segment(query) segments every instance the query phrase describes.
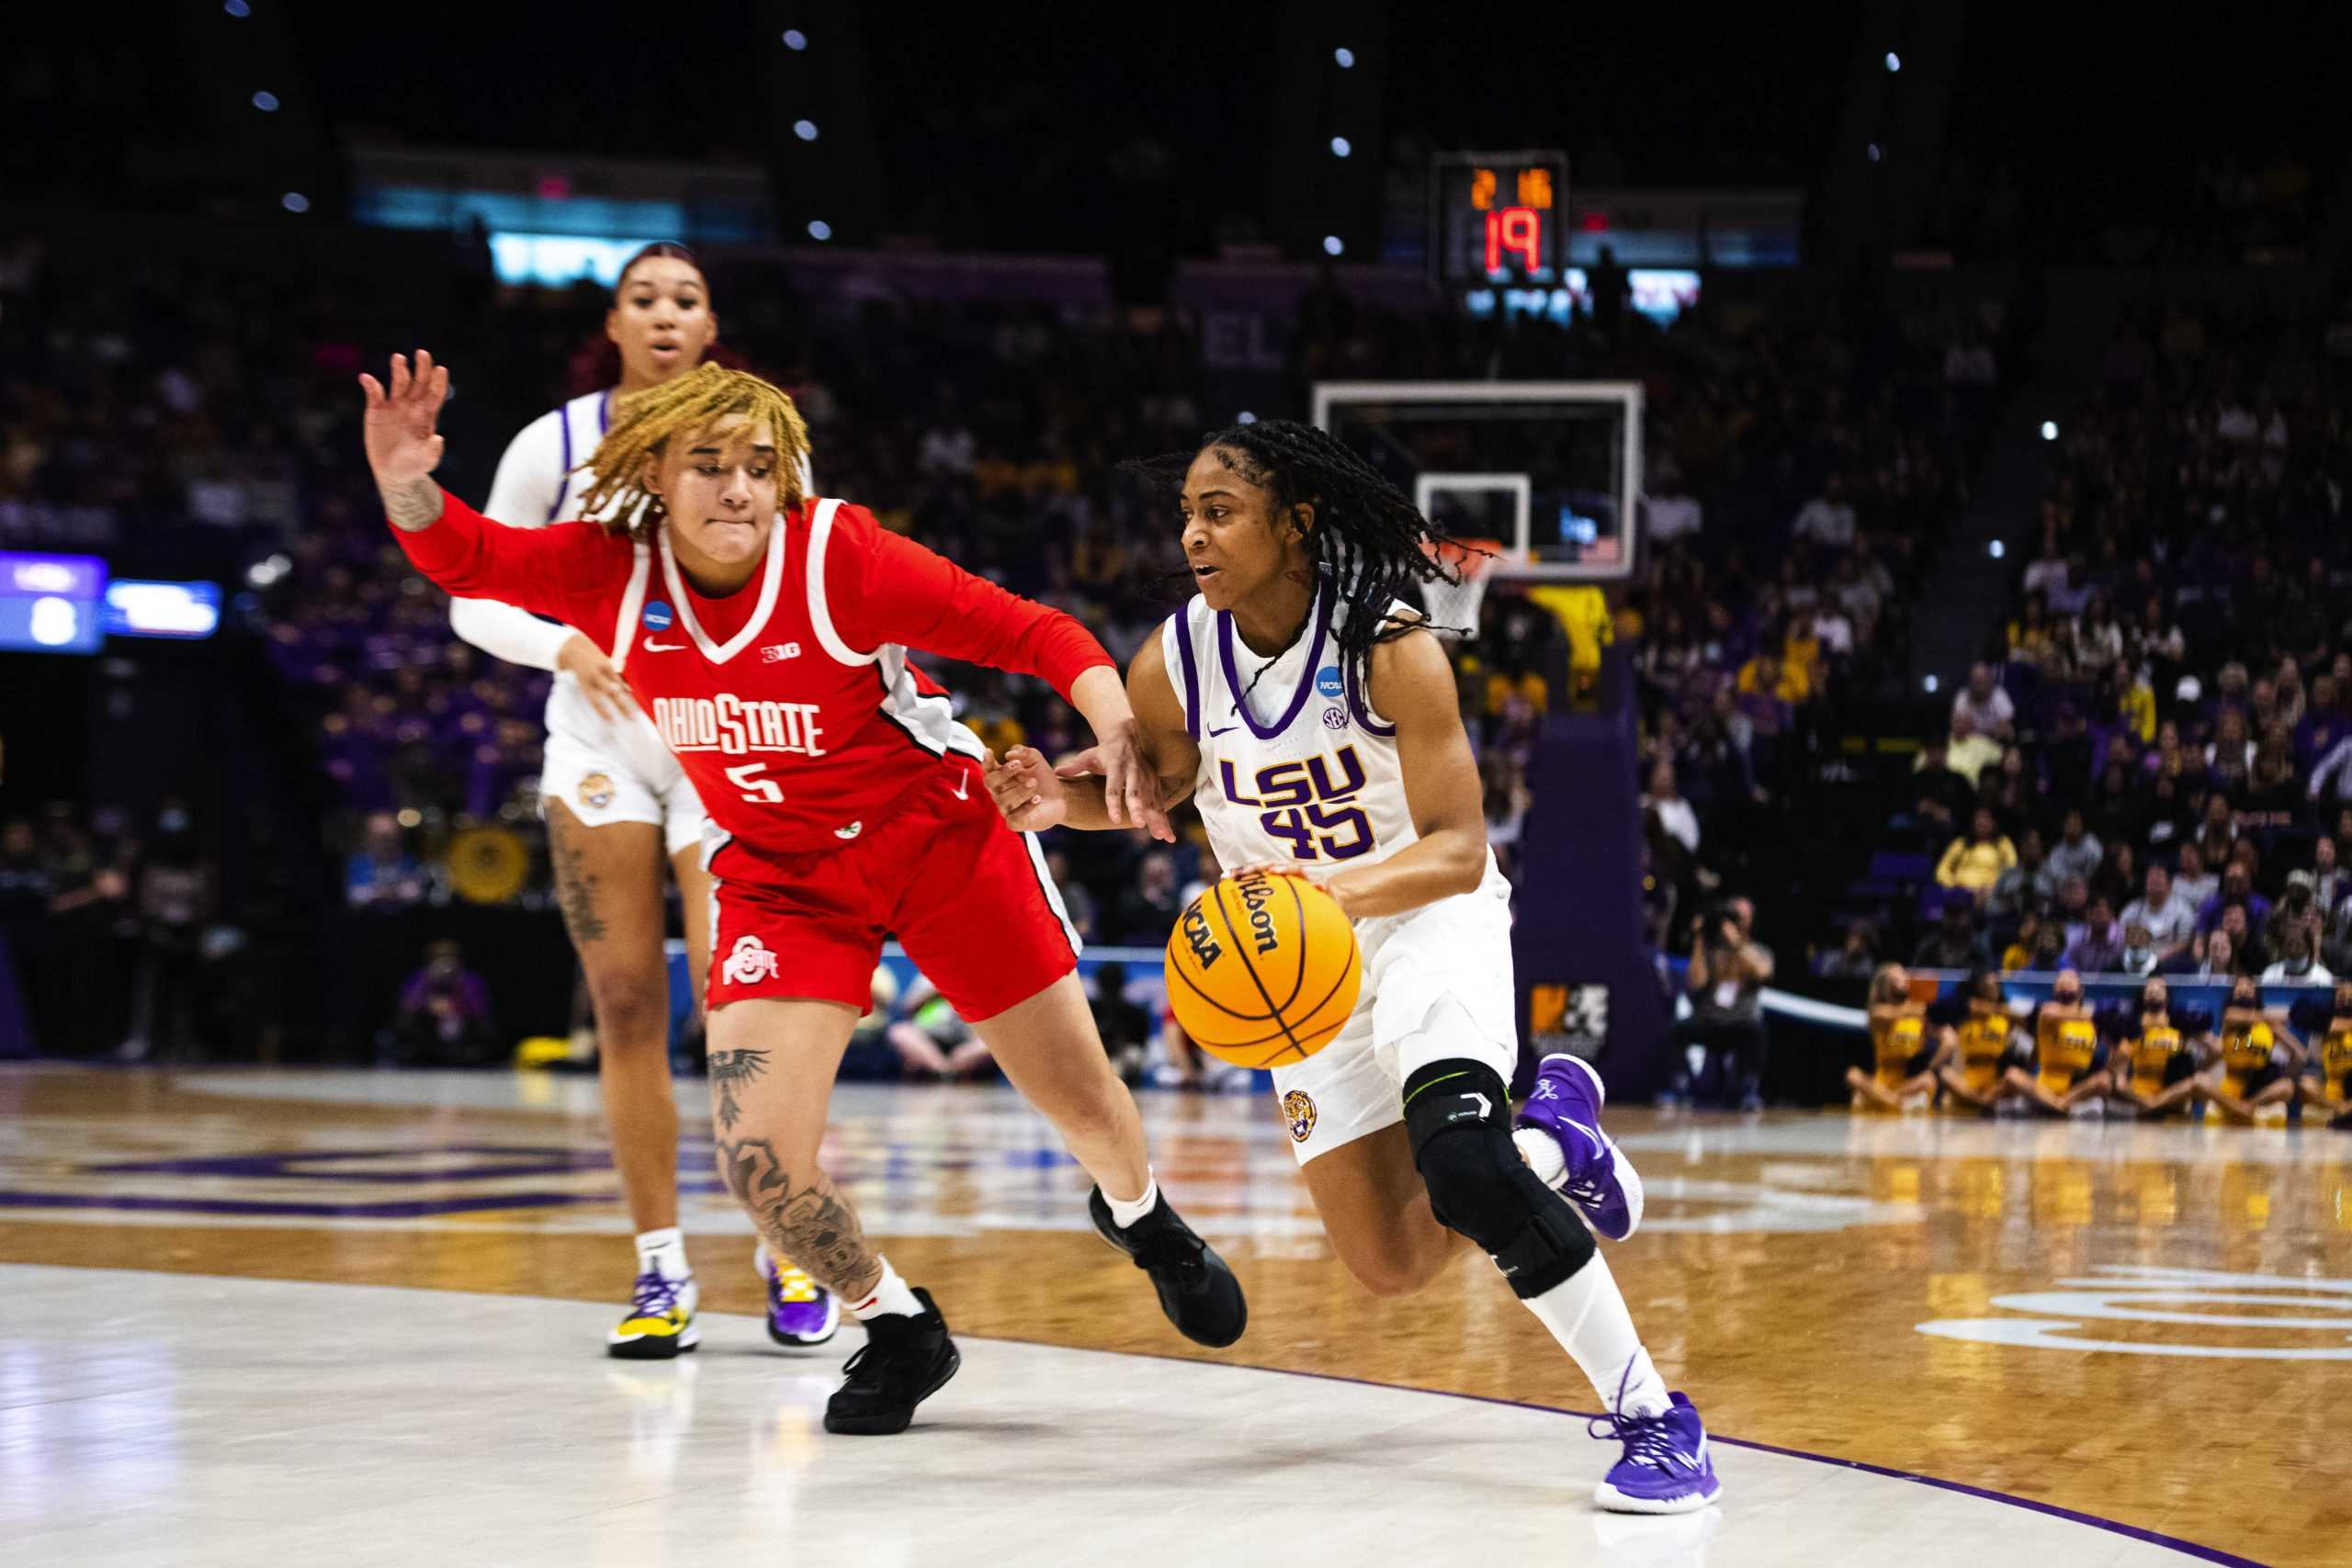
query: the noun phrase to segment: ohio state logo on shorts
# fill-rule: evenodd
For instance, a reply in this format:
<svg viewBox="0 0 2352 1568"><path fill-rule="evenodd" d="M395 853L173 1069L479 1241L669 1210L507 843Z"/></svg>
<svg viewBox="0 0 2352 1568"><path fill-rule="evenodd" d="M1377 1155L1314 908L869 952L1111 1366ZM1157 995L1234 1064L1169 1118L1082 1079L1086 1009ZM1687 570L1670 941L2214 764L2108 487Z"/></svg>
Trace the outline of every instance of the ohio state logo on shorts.
<svg viewBox="0 0 2352 1568"><path fill-rule="evenodd" d="M773 977L777 974L779 965L777 956L764 946L756 935L745 935L736 942L723 965L722 977L727 983L738 985L755 984Z"/></svg>

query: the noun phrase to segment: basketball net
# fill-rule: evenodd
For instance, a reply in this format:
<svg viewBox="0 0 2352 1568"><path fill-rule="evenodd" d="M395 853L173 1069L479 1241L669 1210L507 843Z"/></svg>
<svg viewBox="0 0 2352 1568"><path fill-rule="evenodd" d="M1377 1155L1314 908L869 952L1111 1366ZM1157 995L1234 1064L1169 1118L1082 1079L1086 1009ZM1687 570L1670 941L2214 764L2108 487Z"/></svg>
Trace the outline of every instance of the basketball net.
<svg viewBox="0 0 2352 1568"><path fill-rule="evenodd" d="M1503 544L1496 539L1423 540L1423 551L1449 575L1426 581L1421 585L1425 607L1440 635L1456 638L1476 636L1478 618L1492 569L1502 558Z"/></svg>

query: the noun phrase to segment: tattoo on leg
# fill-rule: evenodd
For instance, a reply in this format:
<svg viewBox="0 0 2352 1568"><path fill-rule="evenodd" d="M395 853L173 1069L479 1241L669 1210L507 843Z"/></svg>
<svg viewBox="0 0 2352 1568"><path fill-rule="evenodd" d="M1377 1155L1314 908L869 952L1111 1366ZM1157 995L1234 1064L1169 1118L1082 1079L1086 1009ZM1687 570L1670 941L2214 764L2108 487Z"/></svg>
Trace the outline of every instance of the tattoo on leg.
<svg viewBox="0 0 2352 1568"><path fill-rule="evenodd" d="M553 865L559 907L575 944L582 946L603 940L607 925L596 908L594 891L597 878L584 868L583 858L571 840L571 830L558 827L549 833L550 856Z"/></svg>
<svg viewBox="0 0 2352 1568"><path fill-rule="evenodd" d="M753 1138L734 1142L720 1140L717 1146L720 1171L728 1190L759 1220L761 1207L772 1201L780 1206L786 1200L789 1177L782 1167L769 1140Z"/></svg>
<svg viewBox="0 0 2352 1568"><path fill-rule="evenodd" d="M879 1262L864 1235L854 1213L820 1171L812 1182L789 1197L768 1205L757 1217L763 1232L801 1268L837 1294L853 1301L871 1291L880 1272Z"/></svg>
<svg viewBox="0 0 2352 1568"><path fill-rule="evenodd" d="M710 1052L707 1070L716 1099L715 1112L722 1131L730 1131L740 1117L741 1108L736 1093L738 1087L757 1079L763 1073L768 1052L759 1049Z"/></svg>

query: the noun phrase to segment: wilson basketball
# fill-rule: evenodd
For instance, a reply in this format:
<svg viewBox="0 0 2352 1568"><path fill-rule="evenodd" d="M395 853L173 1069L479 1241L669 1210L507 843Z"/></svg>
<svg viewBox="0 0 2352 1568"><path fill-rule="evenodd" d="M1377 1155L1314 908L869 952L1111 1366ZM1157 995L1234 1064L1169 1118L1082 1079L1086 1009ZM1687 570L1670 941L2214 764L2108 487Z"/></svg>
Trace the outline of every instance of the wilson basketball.
<svg viewBox="0 0 2352 1568"><path fill-rule="evenodd" d="M1170 1008L1194 1044L1223 1060L1250 1068L1267 1068L1306 1059L1334 1039L1354 1009L1362 981L1362 958L1351 925L1331 896L1301 877L1253 874L1219 881L1186 909L1170 936L1166 954Z"/></svg>

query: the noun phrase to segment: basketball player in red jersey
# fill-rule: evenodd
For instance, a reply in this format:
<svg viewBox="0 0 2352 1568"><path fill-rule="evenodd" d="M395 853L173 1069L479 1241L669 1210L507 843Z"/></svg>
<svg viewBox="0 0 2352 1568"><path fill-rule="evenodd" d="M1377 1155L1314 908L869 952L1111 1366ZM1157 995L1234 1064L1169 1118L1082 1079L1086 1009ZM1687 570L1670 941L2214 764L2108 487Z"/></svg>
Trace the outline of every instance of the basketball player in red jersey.
<svg viewBox="0 0 2352 1568"><path fill-rule="evenodd" d="M1098 1230L1152 1276L1163 1311L1192 1339L1221 1347L1239 1337L1247 1313L1238 1281L1157 1191L1134 1102L1109 1066L1075 972L1077 942L1032 836L1006 832L980 777L984 750L906 657L910 646L1048 680L1094 728L1120 819L1168 831L1139 765L1135 718L1117 671L1098 642L1069 616L1018 598L879 526L865 509L802 493L806 431L788 397L753 375L707 365L623 401L595 453L582 511L616 521L521 531L491 523L434 483L448 374L420 352L414 368L395 355L388 388L363 375L367 452L397 537L418 569L452 593L495 598L567 623L597 642L690 776L712 821L704 841L717 904L708 1026L719 1172L770 1247L840 1295L868 1333L826 1412L828 1431L895 1433L959 1365L941 1312L870 1247L851 1206L818 1163L830 1089L887 932L895 934L1098 1183L1089 1208ZM639 633L652 619L673 628L659 645Z"/></svg>

